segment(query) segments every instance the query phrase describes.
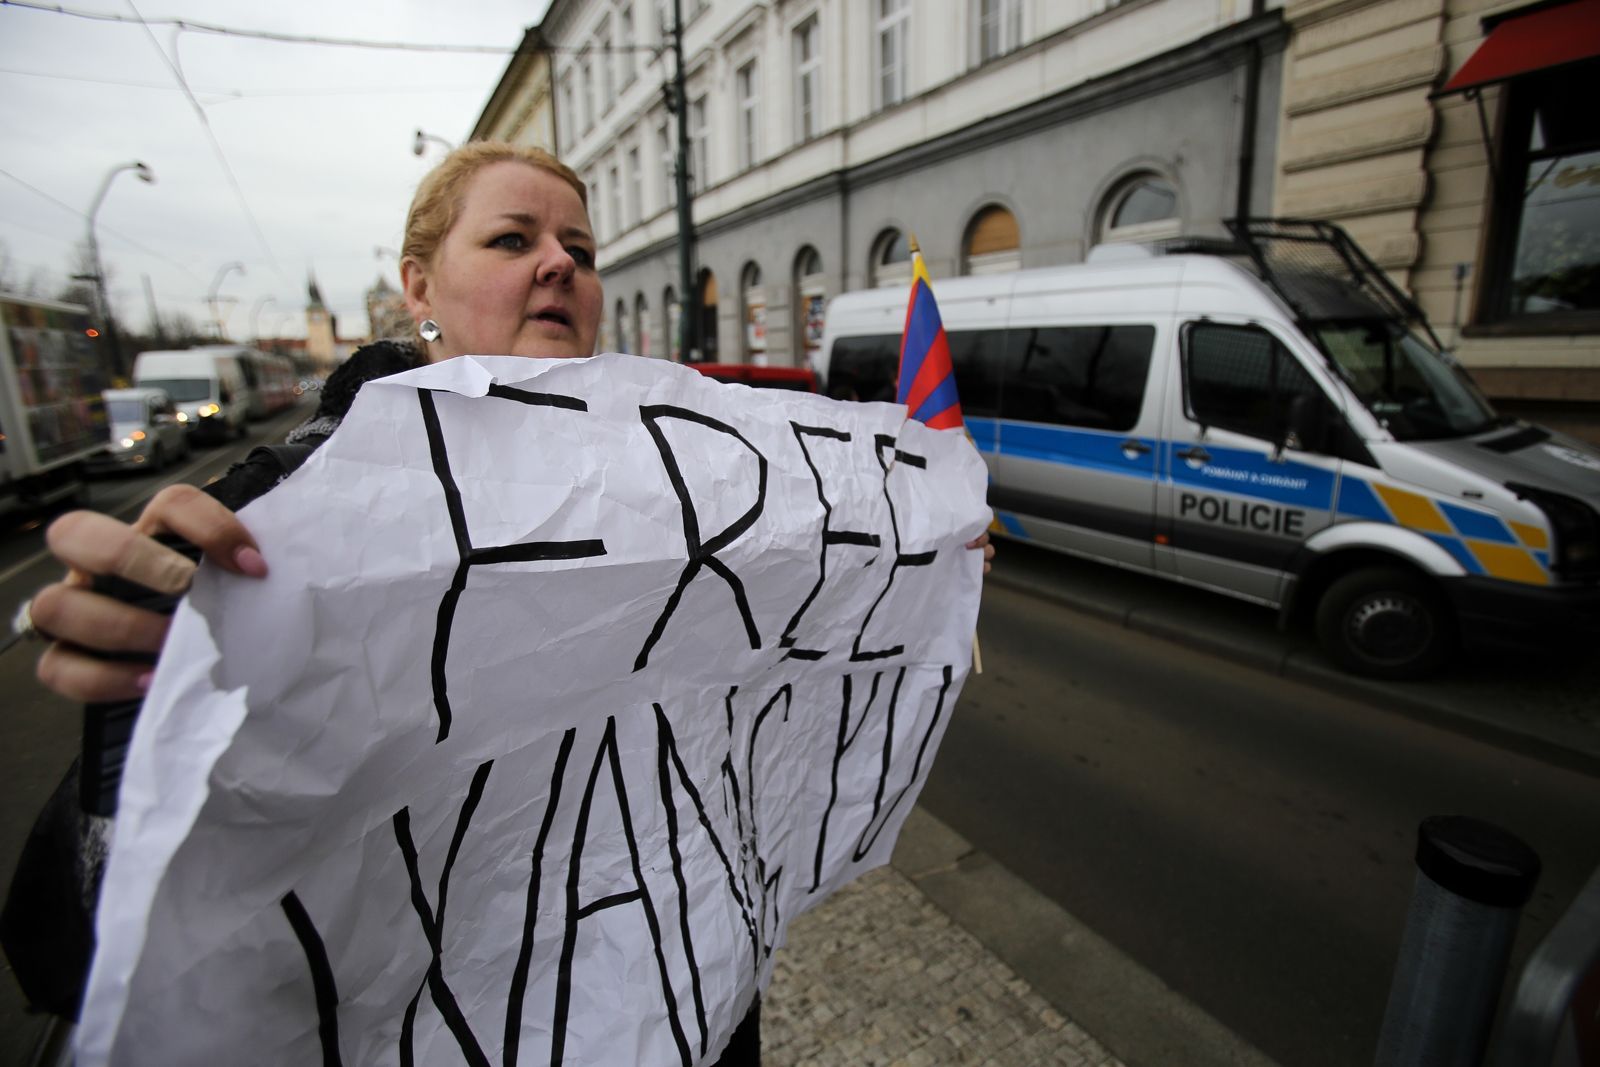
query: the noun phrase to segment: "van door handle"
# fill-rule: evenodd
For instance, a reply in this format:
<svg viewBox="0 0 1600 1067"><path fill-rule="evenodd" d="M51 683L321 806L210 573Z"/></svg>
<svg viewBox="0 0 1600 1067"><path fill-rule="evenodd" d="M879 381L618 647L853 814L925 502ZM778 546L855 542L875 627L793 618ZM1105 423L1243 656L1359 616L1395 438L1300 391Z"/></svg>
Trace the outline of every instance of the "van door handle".
<svg viewBox="0 0 1600 1067"><path fill-rule="evenodd" d="M1211 458L1211 454L1198 444L1175 453L1178 458L1198 463L1207 463Z"/></svg>
<svg viewBox="0 0 1600 1067"><path fill-rule="evenodd" d="M1136 439L1130 438L1120 443L1120 449L1126 458L1131 460L1146 455L1152 451L1151 447Z"/></svg>

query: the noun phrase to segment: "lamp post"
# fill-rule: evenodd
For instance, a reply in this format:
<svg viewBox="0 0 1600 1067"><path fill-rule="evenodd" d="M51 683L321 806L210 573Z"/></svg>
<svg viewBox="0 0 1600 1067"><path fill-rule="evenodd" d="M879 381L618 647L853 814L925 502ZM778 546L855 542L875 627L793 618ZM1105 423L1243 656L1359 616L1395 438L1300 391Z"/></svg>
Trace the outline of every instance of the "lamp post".
<svg viewBox="0 0 1600 1067"><path fill-rule="evenodd" d="M441 137L426 133L420 128L416 130L413 145L413 154L420 157L424 154L426 142L431 141L443 146L447 152L454 150L455 144Z"/></svg>
<svg viewBox="0 0 1600 1067"><path fill-rule="evenodd" d="M119 377L124 376L124 365L118 335L106 294L103 268L101 262L95 230L95 218L112 181L117 174L130 170L134 171L142 182L151 184L155 182L154 171L141 161L131 161L112 168L104 177L87 213L88 227L88 241L94 273L94 282L99 310L106 329L111 348L114 374Z"/></svg>
<svg viewBox="0 0 1600 1067"><path fill-rule="evenodd" d="M253 307L250 318L250 332L253 342L259 347L260 338L258 323L260 313L267 304L276 304L275 296L268 295L258 298Z"/></svg>
<svg viewBox="0 0 1600 1067"><path fill-rule="evenodd" d="M218 271L214 278L207 295L207 301L210 308L218 340L227 340L218 308L218 294L222 281L229 272L236 270L242 275L246 273L244 265L239 262L235 261L224 265Z"/></svg>

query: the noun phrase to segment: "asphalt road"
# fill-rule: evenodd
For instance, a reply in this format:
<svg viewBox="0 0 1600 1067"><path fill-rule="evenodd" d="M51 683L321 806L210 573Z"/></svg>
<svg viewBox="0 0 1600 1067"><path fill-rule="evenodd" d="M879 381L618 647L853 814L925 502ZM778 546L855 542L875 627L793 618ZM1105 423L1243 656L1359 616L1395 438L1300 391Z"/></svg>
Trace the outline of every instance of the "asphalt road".
<svg viewBox="0 0 1600 1067"><path fill-rule="evenodd" d="M5 693L0 751L0 868L7 886L34 817L78 751L81 709L49 694L36 683L33 673L38 646L15 643L7 627L0 639L0 693ZM135 518L147 500L163 485L180 481L201 484L224 471L258 443L275 442L312 411L310 404L303 405L252 427L249 439L224 446L196 449L191 460L158 474L112 475L91 482L89 507L125 519ZM15 517L0 532L0 606L8 622L13 606L59 575L60 569L44 548L44 532L49 516ZM44 1019L26 1014L23 998L4 960L0 956L0 1067L21 1067L29 1062L45 1027Z"/></svg>
<svg viewBox="0 0 1600 1067"><path fill-rule="evenodd" d="M1371 1063L1413 880L1416 826L1430 814L1472 814L1514 831L1541 853L1546 869L1521 922L1513 964L1518 967L1600 862L1600 778L1513 751L1373 699L1357 699L1236 661L1255 658L1271 664L1280 641L1269 613L1235 612L1232 603L1200 593L1198 614L1172 617L1170 630L1190 635L1210 605L1222 630L1261 647L1226 658L1128 628L1107 590L1130 577L1006 545L979 624L986 674L970 678L921 802L930 812L1245 1039L1284 1064L1330 1067ZM1066 609L1040 593L1062 583L1062 571L1101 586L1105 617ZM1469 668L1494 671L1498 686L1533 685L1539 662L1509 658ZM1446 677L1428 695L1450 694L1457 680ZM1542 685L1576 685L1545 670ZM1128 598L1149 597L1151 589L1135 581Z"/></svg>

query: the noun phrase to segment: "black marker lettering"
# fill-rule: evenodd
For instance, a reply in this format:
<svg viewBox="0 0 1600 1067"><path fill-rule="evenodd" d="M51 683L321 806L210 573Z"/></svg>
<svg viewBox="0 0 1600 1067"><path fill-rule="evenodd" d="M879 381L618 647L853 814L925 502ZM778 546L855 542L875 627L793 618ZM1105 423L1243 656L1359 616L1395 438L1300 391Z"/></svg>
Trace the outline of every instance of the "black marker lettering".
<svg viewBox="0 0 1600 1067"><path fill-rule="evenodd" d="M833 530L831 526L833 506L826 494L821 475L806 444L806 436L849 442L853 439L848 432L824 427L805 426L791 421L790 425L817 487L817 494L824 515L819 556L817 581L785 628L779 642L780 646L788 649L788 658L807 660L820 659L826 654L824 650L797 647L795 631L826 582L828 549L830 545L851 544L877 548L880 544L879 535L864 531Z"/></svg>
<svg viewBox="0 0 1600 1067"><path fill-rule="evenodd" d="M814 860L813 881L807 892L818 892L830 819L838 796L839 767L846 752L853 745L870 713L877 696L882 672L874 672L865 705L853 731L848 730L852 697L852 677L847 674L842 677L842 703L838 731L831 768L829 800L823 813Z"/></svg>
<svg viewBox="0 0 1600 1067"><path fill-rule="evenodd" d="M687 409L666 405L647 405L640 408L641 416L660 454L671 485L680 502L688 558L677 585L636 659L634 671L642 670L647 664L650 652L662 636L688 585L703 567L710 569L727 583L732 592L752 649L760 648L760 636L746 598L742 581L716 554L727 547L754 524L764 508L769 462L739 431L720 421ZM691 422L731 436L751 452L758 460L758 483L755 501L748 510L721 532L707 539L702 538L698 517L680 466L660 423L668 417Z"/></svg>
<svg viewBox="0 0 1600 1067"><path fill-rule="evenodd" d="M339 1047L337 1014L338 996L333 973L325 945L297 894L291 890L281 901L281 907L297 939L306 955L311 976L318 1021L318 1033L323 1059L323 1067L340 1067L342 1061Z"/></svg>
<svg viewBox="0 0 1600 1067"><path fill-rule="evenodd" d="M911 554L902 553L898 522L892 498L888 488L888 477L891 467L884 459L885 450L892 453L896 464L926 469L926 458L896 449L896 439L888 435L876 435L875 440L875 454L884 476L884 495L889 508L890 520L894 538L895 557L885 584L863 619L852 646L851 662L859 662L893 657L904 653L904 645L899 645L877 650L862 651L861 644L874 613L888 594L900 569L930 565L936 556L935 552Z"/></svg>
<svg viewBox="0 0 1600 1067"><path fill-rule="evenodd" d="M881 773L873 806L873 814L858 841L852 858L859 863L876 842L888 820L917 779L934 732L942 716L945 699L953 679L953 669L948 665L943 668L943 680L932 717L919 745L914 763L908 777L891 803L883 812L882 821L878 819L880 805L892 762L891 751L894 718L901 683L906 669L901 667L891 698L886 729ZM870 829L872 838L866 837Z"/></svg>
<svg viewBox="0 0 1600 1067"><path fill-rule="evenodd" d="M429 389L417 391L435 474L442 487L460 561L438 610L431 662L433 698L439 725L436 744L448 738L453 718L448 692L447 662L451 632L456 610L472 566L514 562L578 559L607 554L601 539L530 543L474 548L458 488L453 475L433 394ZM584 400L559 394L537 393L493 384L488 394L524 404L582 412L588 411Z"/></svg>

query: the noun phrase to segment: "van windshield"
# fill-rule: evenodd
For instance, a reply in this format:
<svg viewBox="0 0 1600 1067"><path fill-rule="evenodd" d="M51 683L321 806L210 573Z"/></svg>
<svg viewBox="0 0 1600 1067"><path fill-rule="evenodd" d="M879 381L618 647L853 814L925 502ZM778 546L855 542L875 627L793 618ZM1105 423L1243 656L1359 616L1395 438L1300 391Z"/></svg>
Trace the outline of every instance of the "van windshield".
<svg viewBox="0 0 1600 1067"><path fill-rule="evenodd" d="M145 403L141 400L112 400L106 406L108 417L114 423L141 423L145 421L146 415Z"/></svg>
<svg viewBox="0 0 1600 1067"><path fill-rule="evenodd" d="M1312 329L1349 387L1398 441L1468 436L1499 424L1503 421L1462 369L1393 322L1367 320L1356 322L1325 322Z"/></svg>
<svg viewBox="0 0 1600 1067"><path fill-rule="evenodd" d="M203 378L181 379L141 379L138 384L142 386L164 390L175 404L209 399L211 395L212 380Z"/></svg>

